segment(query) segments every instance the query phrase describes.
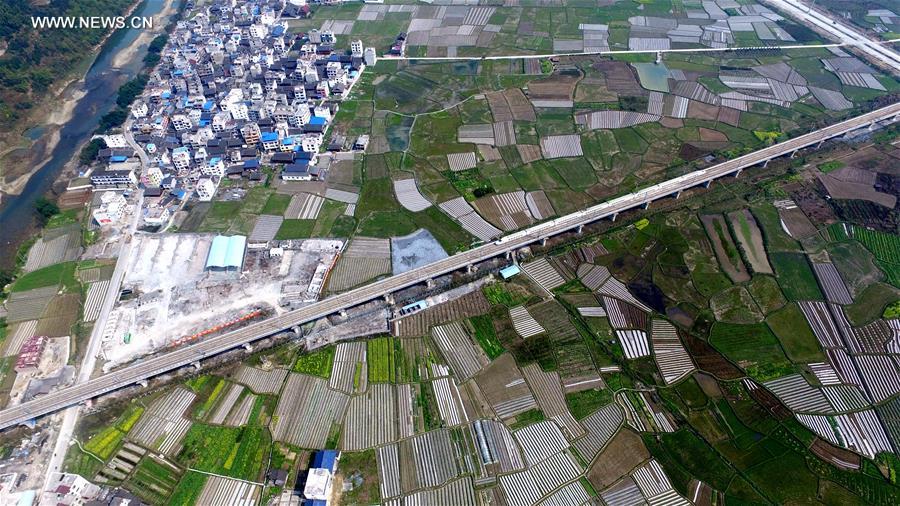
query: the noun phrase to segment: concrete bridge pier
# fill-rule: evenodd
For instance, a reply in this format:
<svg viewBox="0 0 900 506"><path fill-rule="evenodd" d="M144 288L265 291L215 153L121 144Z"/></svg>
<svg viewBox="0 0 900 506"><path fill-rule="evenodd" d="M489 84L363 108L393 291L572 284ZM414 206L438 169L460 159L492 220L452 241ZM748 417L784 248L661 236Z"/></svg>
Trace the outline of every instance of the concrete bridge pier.
<svg viewBox="0 0 900 506"><path fill-rule="evenodd" d="M615 222L617 218L618 214L617 212L615 213L613 213L610 218L612 222Z"/></svg>
<svg viewBox="0 0 900 506"><path fill-rule="evenodd" d="M823 145L825 141L824 139L820 141L817 144L815 149L820 149Z"/></svg>
<svg viewBox="0 0 900 506"><path fill-rule="evenodd" d="M384 295L384 299L387 304L392 305L394 304L394 298L392 294L388 293Z"/></svg>
<svg viewBox="0 0 900 506"><path fill-rule="evenodd" d="M738 178L742 172L743 169L738 168L733 174L733 177L736 178Z"/></svg>
<svg viewBox="0 0 900 506"><path fill-rule="evenodd" d="M253 346L249 343L244 343L243 348L249 353L251 353L253 350Z"/></svg>
<svg viewBox="0 0 900 506"><path fill-rule="evenodd" d="M200 361L196 361L191 363L191 367L192 365L196 370L200 370L201 368L201 366Z"/></svg>
<svg viewBox="0 0 900 506"><path fill-rule="evenodd" d="M540 243L542 247L545 246L546 246L547 242L548 239L545 237L541 239Z"/></svg>
<svg viewBox="0 0 900 506"><path fill-rule="evenodd" d="M509 251L506 251L505 256L506 260L512 260L513 258L513 253L510 249Z"/></svg>
<svg viewBox="0 0 900 506"><path fill-rule="evenodd" d="M766 159L762 167L765 168L767 167L771 159Z"/></svg>
<svg viewBox="0 0 900 506"><path fill-rule="evenodd" d="M649 209L650 205L650 201L646 201L641 205L642 209Z"/></svg>
<svg viewBox="0 0 900 506"><path fill-rule="evenodd" d="M300 326L298 325L299 326L294 326L290 329L294 332L294 334L298 336L302 335L302 331Z"/></svg>
<svg viewBox="0 0 900 506"><path fill-rule="evenodd" d="M137 384L144 388L147 388L149 384L148 381L149 380L144 379L137 381Z"/></svg>
<svg viewBox="0 0 900 506"><path fill-rule="evenodd" d="M795 150L791 152L790 158L793 159L795 158L798 152L798 150Z"/></svg>
<svg viewBox="0 0 900 506"><path fill-rule="evenodd" d="M341 309L339 312L340 317L346 319L348 315L346 309Z"/></svg>
<svg viewBox="0 0 900 506"><path fill-rule="evenodd" d="M467 274L473 274L477 271L477 267L473 264L469 263L466 268L467 270Z"/></svg>
<svg viewBox="0 0 900 506"><path fill-rule="evenodd" d="M875 130L877 122L874 120L870 122L868 126L868 130L871 131Z"/></svg>
<svg viewBox="0 0 900 506"><path fill-rule="evenodd" d="M584 227L583 223L582 225L581 223L577 228L576 234L582 234Z"/></svg>
<svg viewBox="0 0 900 506"><path fill-rule="evenodd" d="M426 288L430 289L434 288L435 283L433 278L429 278L427 279L426 280Z"/></svg>
<svg viewBox="0 0 900 506"><path fill-rule="evenodd" d="M711 186L712 180L708 180L703 183L703 187L707 189Z"/></svg>
<svg viewBox="0 0 900 506"><path fill-rule="evenodd" d="M679 199L682 194L683 191L681 190L679 190L672 194L675 199Z"/></svg>

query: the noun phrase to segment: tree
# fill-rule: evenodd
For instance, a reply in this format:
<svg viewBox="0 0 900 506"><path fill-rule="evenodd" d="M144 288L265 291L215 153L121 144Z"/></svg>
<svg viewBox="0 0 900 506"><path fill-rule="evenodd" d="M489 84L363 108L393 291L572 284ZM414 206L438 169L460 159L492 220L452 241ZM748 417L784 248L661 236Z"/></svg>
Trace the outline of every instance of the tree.
<svg viewBox="0 0 900 506"><path fill-rule="evenodd" d="M102 138L97 138L92 140L81 149L79 156L79 162L83 165L88 165L92 163L97 156L100 150L108 147Z"/></svg>
<svg viewBox="0 0 900 506"><path fill-rule="evenodd" d="M60 212L59 207L52 201L44 197L40 197L34 202L35 209L42 223L46 223L49 219Z"/></svg>

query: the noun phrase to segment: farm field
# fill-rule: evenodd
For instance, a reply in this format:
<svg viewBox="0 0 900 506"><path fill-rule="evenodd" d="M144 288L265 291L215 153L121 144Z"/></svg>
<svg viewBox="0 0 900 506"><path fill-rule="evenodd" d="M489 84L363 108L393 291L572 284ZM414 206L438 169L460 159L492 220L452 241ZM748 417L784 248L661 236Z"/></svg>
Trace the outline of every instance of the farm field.
<svg viewBox="0 0 900 506"><path fill-rule="evenodd" d="M487 261L397 291L375 301L300 326L269 350L262 344L232 363L219 363L139 393L131 400L84 411L65 460L65 469L155 504L297 504L316 451L336 450L333 504L497 504L511 506L582 504L899 504L900 386L900 210L883 195L900 194L898 126L879 125L685 192ZM337 109L324 141L370 136L366 150L320 153L326 175L319 181L284 181L267 165L264 184L227 183L215 201L192 208L177 230L247 235L271 249L283 241L313 237L340 238L334 263L324 271L322 297L329 297L687 172L721 162L878 106L900 91L900 82L838 48L651 54L657 50L821 42L819 36L757 0L568 2L399 2L311 4L311 16L287 21L290 38L314 29L335 32L338 47L357 38L383 54L403 31L408 59L379 58L344 99L324 99ZM30 256L31 267L7 293L0 395L12 391L12 365L24 339L31 334L68 335L96 316L112 266L70 260L61 240L47 236ZM417 57L596 51L642 49L646 54L430 62ZM900 16L868 15L840 3L854 22L875 25ZM272 484L276 469L288 472L285 484Z"/></svg>

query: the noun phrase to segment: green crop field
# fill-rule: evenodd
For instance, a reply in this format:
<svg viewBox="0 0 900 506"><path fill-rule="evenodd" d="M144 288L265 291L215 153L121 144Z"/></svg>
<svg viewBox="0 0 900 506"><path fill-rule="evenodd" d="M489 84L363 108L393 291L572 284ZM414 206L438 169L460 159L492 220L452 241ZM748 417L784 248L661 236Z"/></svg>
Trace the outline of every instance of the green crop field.
<svg viewBox="0 0 900 506"><path fill-rule="evenodd" d="M584 418L595 412L600 408L612 402L613 400L612 391L608 389L589 389L576 392L566 393L566 403L569 410L575 418L579 420Z"/></svg>
<svg viewBox="0 0 900 506"><path fill-rule="evenodd" d="M790 363L782 350L777 338L765 324L752 324L746 325L717 322L712 327L710 335L710 344L731 360L746 369L755 377L766 378L771 375L779 376L790 369Z"/></svg>
<svg viewBox="0 0 900 506"><path fill-rule="evenodd" d="M367 350L366 359L368 369L367 372L367 380L371 382L382 383L389 383L394 381L395 376L394 351L395 349L393 337L379 337L381 338L370 339L366 341Z"/></svg>
<svg viewBox="0 0 900 506"><path fill-rule="evenodd" d="M78 262L73 261L51 265L28 273L20 277L11 285L11 292L20 292L42 287L55 286L61 285L71 290L77 287L79 283L75 276L75 273Z"/></svg>
<svg viewBox="0 0 900 506"><path fill-rule="evenodd" d="M326 378L330 378L333 365L335 350L335 346L330 346L308 353L304 353L299 356L295 362L292 369L294 372L312 375Z"/></svg>
<svg viewBox="0 0 900 506"><path fill-rule="evenodd" d="M194 506L198 500L209 475L194 471L188 471L183 478L177 485L168 501L169 506Z"/></svg>
<svg viewBox="0 0 900 506"><path fill-rule="evenodd" d="M312 236L313 230L316 224L316 220L285 219L282 223L276 234L276 240L299 239L307 238Z"/></svg>
<svg viewBox="0 0 900 506"><path fill-rule="evenodd" d="M283 215L290 203L291 195L274 193L269 197L261 211L261 214L274 215Z"/></svg>
<svg viewBox="0 0 900 506"><path fill-rule="evenodd" d="M268 452L271 441L267 428L256 426L233 428L207 425L194 422L185 437L182 449L175 459L184 465L199 470L246 480L257 481L263 462L268 458Z"/></svg>
<svg viewBox="0 0 900 506"><path fill-rule="evenodd" d="M770 259L777 276L778 282L787 299L792 301L807 300L822 300L823 298L814 275L805 255L792 253L776 252L770 254Z"/></svg>
<svg viewBox="0 0 900 506"><path fill-rule="evenodd" d="M505 350L499 339L497 338L492 318L488 315L480 315L469 319L475 331L475 336L476 340L489 359L493 360L501 355Z"/></svg>
<svg viewBox="0 0 900 506"><path fill-rule="evenodd" d="M806 363L824 361L825 357L820 348L817 340L799 307L794 303L792 303L768 316L766 322L781 343L787 356L796 363Z"/></svg>

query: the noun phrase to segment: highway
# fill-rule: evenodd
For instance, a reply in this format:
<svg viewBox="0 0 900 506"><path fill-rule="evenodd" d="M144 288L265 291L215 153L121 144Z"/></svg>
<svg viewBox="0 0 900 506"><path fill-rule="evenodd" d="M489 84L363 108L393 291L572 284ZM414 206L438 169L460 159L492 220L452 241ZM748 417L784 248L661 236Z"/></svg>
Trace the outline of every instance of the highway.
<svg viewBox="0 0 900 506"><path fill-rule="evenodd" d="M393 276L231 332L168 351L99 377L67 387L22 404L0 411L0 430L130 385L274 334L386 295L427 280L509 252L547 238L604 218L614 218L620 212L646 205L655 200L678 194L684 190L708 183L723 176L736 175L743 169L870 125L876 121L900 117L900 103L896 103L796 138L788 140L702 170L698 170L592 207L537 225L495 241L404 273Z"/></svg>
<svg viewBox="0 0 900 506"><path fill-rule="evenodd" d="M830 35L844 45L856 47L867 56L872 62L889 69L896 74L900 74L900 55L889 46L873 40L866 35L847 25L841 20L836 18L836 14L824 12L799 0L769 0L764 2L781 11L797 21L804 22L811 25L819 31Z"/></svg>

